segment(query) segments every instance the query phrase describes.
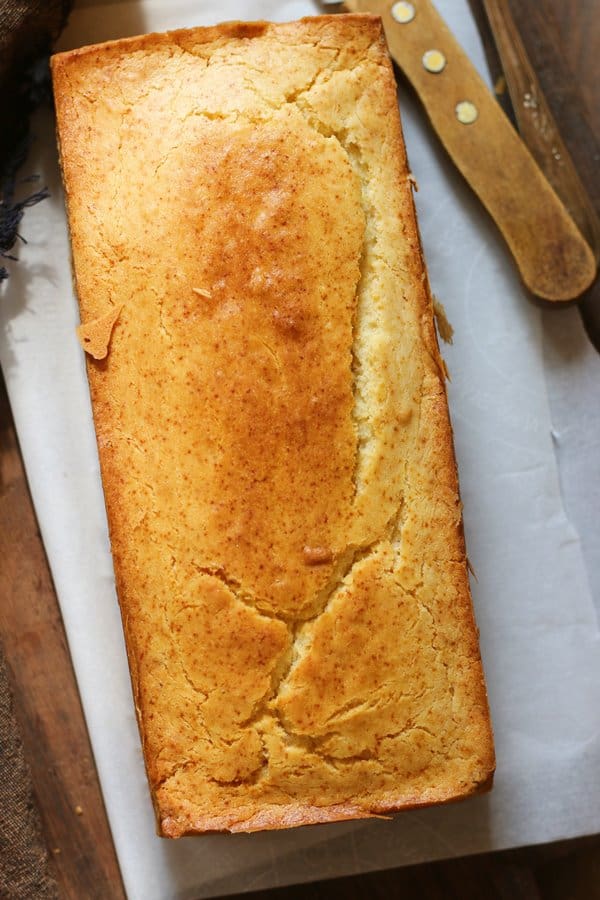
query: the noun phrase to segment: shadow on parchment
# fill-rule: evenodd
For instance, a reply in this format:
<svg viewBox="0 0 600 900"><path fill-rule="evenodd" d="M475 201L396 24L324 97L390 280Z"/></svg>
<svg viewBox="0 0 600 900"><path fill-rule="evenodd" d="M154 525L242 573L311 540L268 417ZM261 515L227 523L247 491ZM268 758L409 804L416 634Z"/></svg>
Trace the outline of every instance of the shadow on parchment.
<svg viewBox="0 0 600 900"><path fill-rule="evenodd" d="M146 16L141 0L81 0L75 0L75 10L71 15L65 30L59 39L55 49L60 52L95 43L143 34L147 31Z"/></svg>
<svg viewBox="0 0 600 900"><path fill-rule="evenodd" d="M57 293L61 262L52 258L52 250L44 257L44 249L50 234L57 226L55 209L62 210L62 189L60 183L53 114L48 106L35 111L31 119L31 146L29 154L18 175L15 199L19 200L42 187L48 187L50 197L27 210L18 228L21 237L10 252L18 259L5 262L10 275L0 286L0 355L5 374L16 364L15 343L27 341L28 319L47 316L49 312L48 298ZM19 181L33 174L39 177L35 184ZM62 300L55 296L52 302L57 303Z"/></svg>

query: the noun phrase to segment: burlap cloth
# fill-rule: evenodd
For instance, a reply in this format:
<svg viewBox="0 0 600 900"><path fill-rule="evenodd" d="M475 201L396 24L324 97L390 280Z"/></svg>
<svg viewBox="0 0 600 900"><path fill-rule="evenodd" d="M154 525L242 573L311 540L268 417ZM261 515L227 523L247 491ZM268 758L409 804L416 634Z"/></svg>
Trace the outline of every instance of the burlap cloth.
<svg viewBox="0 0 600 900"><path fill-rule="evenodd" d="M70 0L0 0L0 95L2 102L0 113L0 280L8 275L5 261L15 259L15 246L19 240L19 227L25 208L47 195L42 184L32 193L30 185L36 175L19 180L16 173L25 159L28 145L28 121L30 112L48 93L47 58L52 45L64 25L71 4ZM30 775L24 754L18 724L15 718L2 648L0 646L0 899L5 900L52 900L59 897L57 885L51 874L47 849L43 839L39 814L34 799Z"/></svg>
<svg viewBox="0 0 600 900"><path fill-rule="evenodd" d="M11 703L9 686L3 657L0 651L0 897L12 900L53 900L59 896L56 884L49 872L48 856L41 832L39 813L34 802L30 777Z"/></svg>

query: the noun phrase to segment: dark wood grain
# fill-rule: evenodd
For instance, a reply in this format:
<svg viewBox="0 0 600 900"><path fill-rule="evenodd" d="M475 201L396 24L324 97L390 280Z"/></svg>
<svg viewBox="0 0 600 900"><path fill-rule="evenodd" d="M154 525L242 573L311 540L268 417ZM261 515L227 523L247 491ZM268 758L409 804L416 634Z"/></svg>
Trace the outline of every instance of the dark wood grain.
<svg viewBox="0 0 600 900"><path fill-rule="evenodd" d="M566 900L571 897L575 900L600 900L600 840L596 840L588 846L561 857L548 861L537 869L536 876L543 900Z"/></svg>
<svg viewBox="0 0 600 900"><path fill-rule="evenodd" d="M519 132L540 167L573 218L598 260L600 253L600 222L591 198L585 189L540 83L535 68L519 31L508 0L483 0L489 24L493 34L511 99ZM548 19L539 24L536 17L538 37L542 32L546 59L549 55L549 43L555 56L558 51L558 43L552 44L553 32L548 33Z"/></svg>
<svg viewBox="0 0 600 900"><path fill-rule="evenodd" d="M46 839L62 895L70 900L121 899L124 895L105 814L55 594L32 506L3 381L0 377L0 595L0 632L13 691L16 717L20 725L25 752L30 766Z"/></svg>
<svg viewBox="0 0 600 900"><path fill-rule="evenodd" d="M559 40L560 49L566 69L572 77L570 87L577 95L577 108L581 111L598 139L600 135L600 104L599 99L600 61L600 9L597 0L571 0L571 2L559 2L559 0L538 0L539 12L552 27Z"/></svg>
<svg viewBox="0 0 600 900"><path fill-rule="evenodd" d="M56 873L67 900L120 900L124 897L89 746L56 599L35 519L3 387L0 391L0 613L0 636L6 648L17 708L49 848L61 852L53 854ZM395 870L243 896L273 900L334 900L366 898L422 900L600 900L600 837ZM543 88L560 121L563 135L587 187L590 177L599 191L598 166L600 160L593 148L600 130L600 36L598 0L512 0L513 11ZM548 63L547 47L539 33L540 16L548 24L561 66Z"/></svg>
<svg viewBox="0 0 600 900"><path fill-rule="evenodd" d="M561 4L556 0L538 0L524 4L518 0L511 0L510 5L513 16L524 42L525 47L556 120L560 124L561 133L596 210L600 209L600 180L597 175L600 161L600 96L599 91L600 57L597 53L595 60L589 59L587 69L581 68L577 48L596 43L600 25L600 7L596 3L596 19L594 23L583 11L587 4L581 0ZM563 17L565 7L569 7L574 18L567 27L559 27L556 16L560 10ZM584 92L589 102L584 101Z"/></svg>
<svg viewBox="0 0 600 900"><path fill-rule="evenodd" d="M574 164L597 217L600 213L600 45L600 13L597 3L595 17L588 0L573 0L561 3L557 0L541 0L524 3L519 0L503 0L503 5L508 6L523 42L523 50L527 55L552 114L560 129L561 138ZM584 325L596 348L600 353L600 281L597 277L593 286L580 300L579 305ZM484 0L469 0L479 26L492 75L495 80L501 73L500 57L494 45L484 7ZM592 241L598 244L597 219L591 226ZM589 46L596 49L595 55L588 52Z"/></svg>
<svg viewBox="0 0 600 900"><path fill-rule="evenodd" d="M519 0L511 0L511 9L523 37L526 49L535 68L541 85L556 119L560 125L561 133L595 209L600 215L600 5L588 0L540 0L524 3ZM596 348L600 353L600 280L596 279L595 286L581 299L580 308L585 327Z"/></svg>

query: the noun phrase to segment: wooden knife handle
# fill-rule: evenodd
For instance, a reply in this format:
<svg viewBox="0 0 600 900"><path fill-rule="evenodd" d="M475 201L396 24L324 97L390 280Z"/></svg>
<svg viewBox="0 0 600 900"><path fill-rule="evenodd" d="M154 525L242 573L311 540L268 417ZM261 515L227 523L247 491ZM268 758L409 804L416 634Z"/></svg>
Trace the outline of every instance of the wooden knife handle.
<svg viewBox="0 0 600 900"><path fill-rule="evenodd" d="M415 13L411 21L401 24L392 17L393 0L345 0L345 7L353 12L369 12L381 16L391 54L418 94L434 128L454 163L492 216L511 250L524 282L532 293L546 300L565 301L579 297L593 282L596 272L595 256L569 214L468 58L429 0L411 0ZM424 67L423 57L428 50L438 50L446 60L443 70L435 74ZM465 101L472 103L477 111L477 119L470 124L464 124L457 118L456 107Z"/></svg>

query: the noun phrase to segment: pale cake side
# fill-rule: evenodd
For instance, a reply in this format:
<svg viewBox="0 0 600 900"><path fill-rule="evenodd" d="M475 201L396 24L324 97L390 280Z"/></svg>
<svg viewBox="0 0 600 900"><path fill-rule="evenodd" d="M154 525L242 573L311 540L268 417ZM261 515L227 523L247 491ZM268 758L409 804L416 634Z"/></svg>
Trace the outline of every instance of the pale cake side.
<svg viewBox="0 0 600 900"><path fill-rule="evenodd" d="M55 56L52 65L76 285L86 336L101 322L108 353L87 361L117 582L144 754L160 832L167 837L211 830L248 831L376 815L465 796L489 786L494 768L493 742L469 590L457 479L444 383L396 103L395 83L378 18L357 15L313 18L285 25L236 23L118 41Z"/></svg>

